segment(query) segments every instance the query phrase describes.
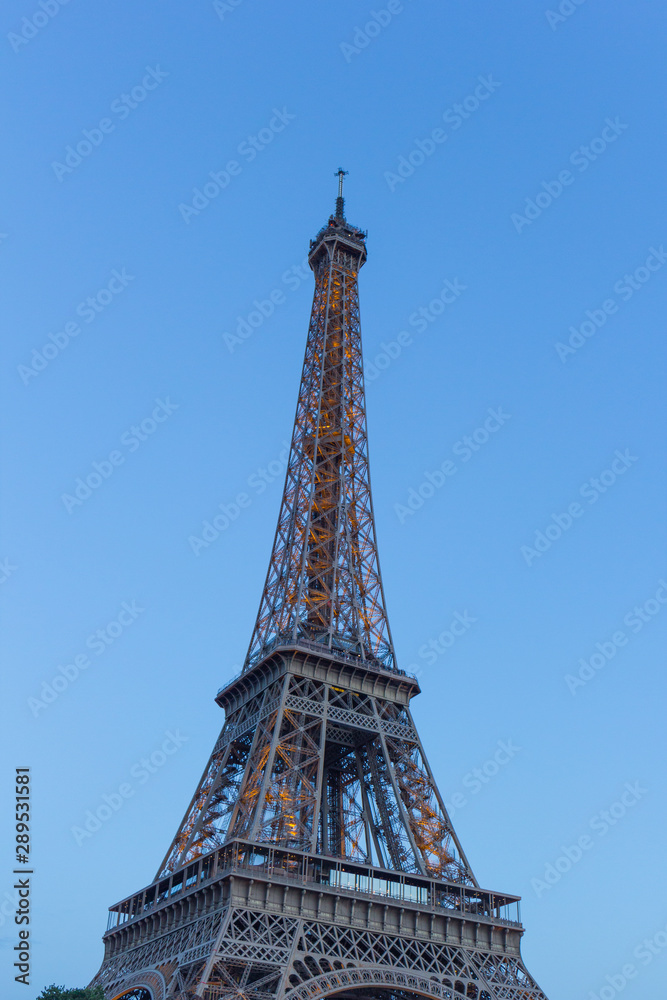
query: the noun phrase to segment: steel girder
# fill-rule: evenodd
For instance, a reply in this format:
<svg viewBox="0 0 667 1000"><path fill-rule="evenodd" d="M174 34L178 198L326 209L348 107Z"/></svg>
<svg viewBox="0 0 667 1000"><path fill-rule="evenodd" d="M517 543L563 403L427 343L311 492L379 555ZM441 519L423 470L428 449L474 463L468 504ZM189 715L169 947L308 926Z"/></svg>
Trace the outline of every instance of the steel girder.
<svg viewBox="0 0 667 1000"><path fill-rule="evenodd" d="M346 683L337 676L336 685L301 675L304 659L296 654L283 664L282 675L231 715L221 733L190 806L156 877L162 877L234 837L333 856L476 885L475 879L459 843L430 770L408 706L339 685Z"/></svg>
<svg viewBox="0 0 667 1000"><path fill-rule="evenodd" d="M316 284L283 497L266 581L245 665L253 666L278 640L295 642L304 638L332 649L353 651L357 656L392 667L394 657L379 567L370 484L357 275L366 258L364 233L333 217L314 242L309 258Z"/></svg>
<svg viewBox="0 0 667 1000"><path fill-rule="evenodd" d="M104 987L108 1000L140 986L149 989L153 1000L200 998L204 1000L310 1000L343 992L352 1000L388 1000L391 993L398 1000L420 995L445 1000L547 1000L522 963L519 947L521 930L474 924L475 920L428 915L402 907L388 917L388 907L347 900L347 907L331 907L318 918L322 893L297 894L298 904L290 904L288 893L270 891L259 880L242 884L237 878L220 897L218 906L181 926L144 939L140 930L114 953L112 948L95 981Z"/></svg>

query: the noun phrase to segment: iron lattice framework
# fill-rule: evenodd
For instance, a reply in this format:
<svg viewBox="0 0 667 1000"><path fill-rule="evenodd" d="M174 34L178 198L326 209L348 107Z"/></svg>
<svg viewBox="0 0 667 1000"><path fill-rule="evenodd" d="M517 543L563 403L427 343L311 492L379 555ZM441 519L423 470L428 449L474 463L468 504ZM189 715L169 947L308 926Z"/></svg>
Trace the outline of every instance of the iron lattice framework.
<svg viewBox="0 0 667 1000"><path fill-rule="evenodd" d="M370 485L357 276L366 259L365 234L345 222L339 202L339 215L332 217L313 242L309 258L316 284L283 498L268 573L245 665L248 670L279 642L313 641L391 667L394 660L378 560Z"/></svg>
<svg viewBox="0 0 667 1000"><path fill-rule="evenodd" d="M262 683L255 675L247 686L241 677L217 696L228 717L186 815L157 875L161 878L235 837L376 864L383 868L448 878L466 885L477 884L448 818L409 711L409 698L419 689L415 680L397 672L375 670L369 679L360 674L360 661L332 659L311 652L273 653L261 666Z"/></svg>
<svg viewBox="0 0 667 1000"><path fill-rule="evenodd" d="M480 889L451 824L412 719L409 705L420 686L395 665L379 567L370 489L357 284L357 275L366 258L365 235L344 220L341 170L336 213L311 244L310 261L316 285L284 494L269 569L244 670L215 699L225 711L225 724L180 827L151 885L111 908L103 964L93 983L103 985L107 999L309 1000L337 993L347 1000L411 1000L417 995L449 1000L547 1000L521 962L518 898Z"/></svg>

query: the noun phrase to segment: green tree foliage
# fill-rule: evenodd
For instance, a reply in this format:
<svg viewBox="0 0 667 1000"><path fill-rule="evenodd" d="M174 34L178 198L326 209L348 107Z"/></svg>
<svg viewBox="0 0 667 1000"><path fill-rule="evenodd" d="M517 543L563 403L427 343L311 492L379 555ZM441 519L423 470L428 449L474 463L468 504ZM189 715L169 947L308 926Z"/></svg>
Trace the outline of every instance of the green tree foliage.
<svg viewBox="0 0 667 1000"><path fill-rule="evenodd" d="M67 988L53 984L44 989L36 1000L105 1000L104 994L102 989L99 985L91 988Z"/></svg>

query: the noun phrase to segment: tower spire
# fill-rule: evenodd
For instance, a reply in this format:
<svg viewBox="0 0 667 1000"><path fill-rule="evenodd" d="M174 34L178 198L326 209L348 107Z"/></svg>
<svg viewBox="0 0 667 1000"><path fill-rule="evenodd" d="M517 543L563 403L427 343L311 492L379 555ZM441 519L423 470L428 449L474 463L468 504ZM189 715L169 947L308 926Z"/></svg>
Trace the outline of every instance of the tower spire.
<svg viewBox="0 0 667 1000"><path fill-rule="evenodd" d="M335 217L340 220L344 220L344 209L343 186L344 178L349 172L339 168L335 175L337 176L339 181L338 188L338 195L336 201L336 206Z"/></svg>
<svg viewBox="0 0 667 1000"><path fill-rule="evenodd" d="M248 670L278 645L318 644L384 669L394 668L394 657L378 560L370 481L357 276L366 259L365 233L349 224L343 217L343 179L346 172L340 168L336 213L311 243L309 262L315 276L315 291L282 504L265 586L245 665Z"/></svg>

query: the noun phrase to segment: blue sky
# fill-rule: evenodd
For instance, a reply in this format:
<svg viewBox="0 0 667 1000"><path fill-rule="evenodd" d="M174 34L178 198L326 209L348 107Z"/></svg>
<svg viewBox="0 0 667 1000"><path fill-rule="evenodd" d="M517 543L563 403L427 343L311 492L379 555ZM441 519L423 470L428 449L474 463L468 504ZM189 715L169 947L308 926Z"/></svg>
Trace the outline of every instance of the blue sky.
<svg viewBox="0 0 667 1000"><path fill-rule="evenodd" d="M145 0L139 7L71 1L45 19L36 0L7 0L0 17L6 148L0 167L5 195L0 222L6 330L2 375L5 406L3 584L6 673L3 831L10 837L13 767L32 766L34 806L33 986L12 982L11 855L6 852L2 888L3 997L35 996L45 983L86 984L100 965L107 906L153 879L223 723L212 696L240 666L250 637L275 527L312 295L312 277L300 269L311 239L333 209L336 168L347 168L347 218L368 231L369 258L360 279L374 499L385 587L399 665L418 672L424 693L412 706L424 744L472 866L484 887L523 894L524 960L551 999L607 995L630 963L624 1000L659 994L667 975L664 839L665 555L665 317L667 274L664 166L665 11L649 1L556 3L403 3L364 30L384 4L282 5ZM73 829L125 783L132 791L99 831L78 843ZM205 548L191 541L241 493L250 501ZM585 837L581 858L544 889L545 873ZM51 704L37 704L56 675L68 680ZM491 775L499 740L519 749ZM471 624L452 645L446 635L457 613ZM449 461L443 483L429 495L428 476ZM244 340L238 332L258 309L267 313ZM150 773L140 762L157 752L162 763Z"/></svg>

